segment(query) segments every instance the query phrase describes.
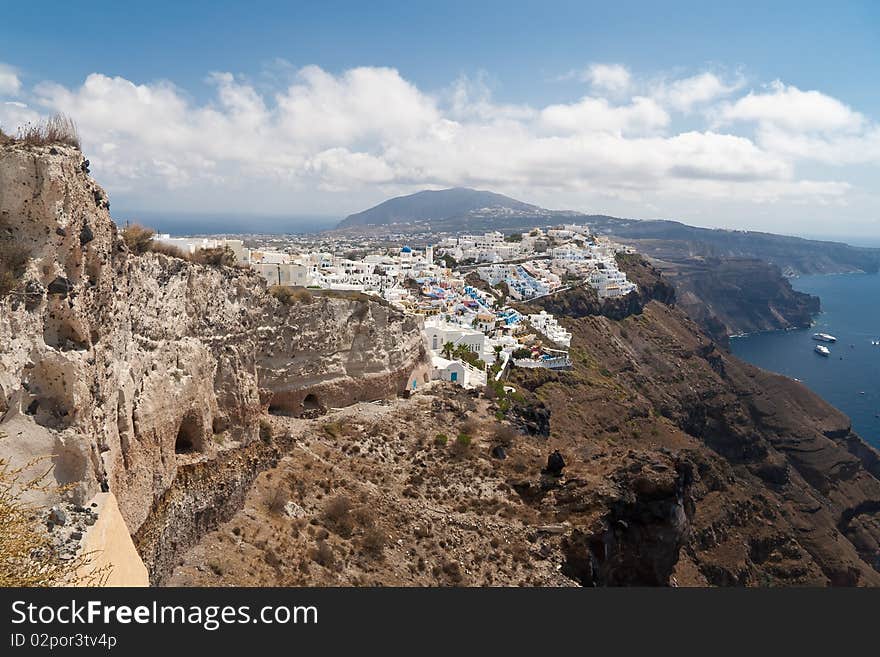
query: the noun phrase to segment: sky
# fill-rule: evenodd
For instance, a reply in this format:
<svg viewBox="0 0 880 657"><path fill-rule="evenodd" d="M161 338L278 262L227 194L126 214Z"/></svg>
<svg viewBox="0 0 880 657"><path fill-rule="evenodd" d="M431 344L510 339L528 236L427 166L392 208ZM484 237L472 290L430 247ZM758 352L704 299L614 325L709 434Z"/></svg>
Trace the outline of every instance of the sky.
<svg viewBox="0 0 880 657"><path fill-rule="evenodd" d="M638 218L671 218L698 225L871 239L880 233L880 84L880 4L871 2L667 3L507 2L167 2L11 3L0 10L0 128L13 135L19 126L61 111L76 120L93 175L109 192L114 213L220 213L253 217L344 216L393 196L430 188L466 186L496 191L547 207Z"/></svg>

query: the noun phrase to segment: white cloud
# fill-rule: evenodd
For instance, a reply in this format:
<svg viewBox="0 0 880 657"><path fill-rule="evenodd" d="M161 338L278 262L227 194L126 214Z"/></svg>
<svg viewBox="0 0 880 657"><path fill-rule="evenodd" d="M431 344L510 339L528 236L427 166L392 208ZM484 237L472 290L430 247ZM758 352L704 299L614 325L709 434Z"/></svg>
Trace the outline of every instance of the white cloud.
<svg viewBox="0 0 880 657"><path fill-rule="evenodd" d="M574 104L562 104L550 105L542 110L540 116L541 124L553 133L570 134L593 132L611 132L621 134L641 134L653 132L668 125L670 118L668 114L654 99L637 96L627 105L612 106L605 98L586 97Z"/></svg>
<svg viewBox="0 0 880 657"><path fill-rule="evenodd" d="M777 80L770 84L768 93L757 93L753 92L722 108L719 118L724 122L745 121L774 126L793 131L857 131L864 125L865 118L838 100L815 90L803 91L793 86L788 86Z"/></svg>
<svg viewBox="0 0 880 657"><path fill-rule="evenodd" d="M312 212L316 207L355 210L362 201L428 186L479 185L543 200L549 206L604 210L589 205L600 202L636 214L645 207L655 214L702 201L706 212L721 212L723 203L846 203L854 187L829 169L805 178L798 174L803 161L830 165L880 161L880 128L832 97L775 83L765 92L735 96L742 82L729 82L710 72L638 86L622 65L593 65L591 94L575 101L541 106L496 103L485 77L461 78L439 93L426 93L391 68L359 67L335 74L312 65L271 78L271 86L258 86L226 71L207 74L210 98L201 103L169 82L139 83L94 72L75 88L47 81L0 104L0 124L11 127L59 110L75 118L95 174L114 195L168 207L185 203L188 209L239 211ZM688 118L688 130L675 130L677 113Z"/></svg>
<svg viewBox="0 0 880 657"><path fill-rule="evenodd" d="M732 93L741 87L743 83L742 79L727 84L713 73L705 72L690 77L660 84L654 91L654 96L660 101L679 111L688 112L698 105L702 105L726 96Z"/></svg>
<svg viewBox="0 0 880 657"><path fill-rule="evenodd" d="M594 63L587 68L582 75L583 79L591 84L598 89L613 92L622 92L628 89L631 83L631 75L629 71L625 66L618 64L612 64Z"/></svg>
<svg viewBox="0 0 880 657"><path fill-rule="evenodd" d="M4 63L0 62L0 94L11 96L17 95L20 91L22 86L16 69Z"/></svg>

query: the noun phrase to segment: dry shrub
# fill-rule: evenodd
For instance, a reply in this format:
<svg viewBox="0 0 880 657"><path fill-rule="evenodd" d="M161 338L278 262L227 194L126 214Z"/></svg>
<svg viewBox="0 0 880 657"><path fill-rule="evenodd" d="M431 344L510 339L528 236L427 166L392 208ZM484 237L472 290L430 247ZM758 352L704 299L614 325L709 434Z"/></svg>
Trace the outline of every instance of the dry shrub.
<svg viewBox="0 0 880 657"><path fill-rule="evenodd" d="M286 481L282 480L269 493L266 500L267 508L269 512L275 515L280 515L284 513L286 504L289 500L290 492L290 488Z"/></svg>
<svg viewBox="0 0 880 657"><path fill-rule="evenodd" d="M515 429L508 425L498 423L495 427L493 433L493 438L495 443L506 448L510 447L513 443L514 440L518 435Z"/></svg>
<svg viewBox="0 0 880 657"><path fill-rule="evenodd" d="M293 290L290 286L277 285L273 285L268 288L269 293L284 305L291 305L294 303L293 294Z"/></svg>
<svg viewBox="0 0 880 657"><path fill-rule="evenodd" d="M269 287L269 292L282 303L286 305L292 305L296 303L305 304L311 304L315 297L306 288L295 288L290 286L280 285L274 285Z"/></svg>
<svg viewBox="0 0 880 657"><path fill-rule="evenodd" d="M328 569L332 568L335 563L335 555L332 547L323 539L319 539L316 543L315 548L310 553L311 559L320 565Z"/></svg>
<svg viewBox="0 0 880 657"><path fill-rule="evenodd" d="M110 574L107 568L93 569L89 575L83 575L93 560L94 554L81 554L71 560L62 560L57 553L50 537L37 522L38 510L24 503L21 498L29 491L48 489L44 482L45 475L30 477L24 473L39 462L34 461L21 468L14 468L0 457L0 587L36 587L84 585L101 585ZM0 441L7 436L0 431Z"/></svg>
<svg viewBox="0 0 880 657"><path fill-rule="evenodd" d="M372 525L365 530L360 542L361 546L365 552L375 557L382 556L387 539L386 535L378 525Z"/></svg>
<svg viewBox="0 0 880 657"><path fill-rule="evenodd" d="M36 123L30 123L19 129L17 141L26 145L35 146L41 146L62 144L80 148L80 141L75 123L70 117L62 114L55 114L47 119Z"/></svg>
<svg viewBox="0 0 880 657"><path fill-rule="evenodd" d="M472 448L472 437L467 434L463 433L458 435L452 446L452 452L457 456L463 456L471 452Z"/></svg>
<svg viewBox="0 0 880 657"><path fill-rule="evenodd" d="M477 435L480 431L482 427L481 423L475 418L468 418L462 423L461 428L461 433L469 436L473 436Z"/></svg>
<svg viewBox="0 0 880 657"><path fill-rule="evenodd" d="M354 529L355 519L352 513L353 505L351 501L347 496L339 495L329 500L325 506L323 516L326 525L341 536L346 537L350 537Z"/></svg>
<svg viewBox="0 0 880 657"><path fill-rule="evenodd" d="M187 260L190 258L181 249L174 245L156 241L151 241L149 248L149 252L158 253L170 257Z"/></svg>
<svg viewBox="0 0 880 657"><path fill-rule="evenodd" d="M4 240L0 236L0 297L4 296L15 289L21 280L27 265L29 258L29 253L21 248L14 246L9 242Z"/></svg>
<svg viewBox="0 0 880 657"><path fill-rule="evenodd" d="M121 233L122 238L131 253L136 255L140 255L151 249L152 242L152 238L156 231L136 223L132 224L127 224L123 229Z"/></svg>
<svg viewBox="0 0 880 657"><path fill-rule="evenodd" d="M236 258L232 250L225 246L221 247L199 249L192 255L191 260L195 263L212 266L234 266L236 263Z"/></svg>
<svg viewBox="0 0 880 657"><path fill-rule="evenodd" d="M321 426L322 431L330 438L337 440L342 437L345 431L341 423L337 421L332 421L326 423Z"/></svg>
<svg viewBox="0 0 880 657"><path fill-rule="evenodd" d="M274 429L271 422L265 418L261 418L259 425L259 434L262 441L267 444L271 443L271 442L274 437Z"/></svg>

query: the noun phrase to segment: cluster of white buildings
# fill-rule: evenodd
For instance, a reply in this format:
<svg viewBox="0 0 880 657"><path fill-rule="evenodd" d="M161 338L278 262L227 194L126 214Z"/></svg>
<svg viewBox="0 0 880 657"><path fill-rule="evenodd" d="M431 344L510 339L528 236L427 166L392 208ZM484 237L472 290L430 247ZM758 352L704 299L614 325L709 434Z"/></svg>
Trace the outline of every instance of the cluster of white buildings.
<svg viewBox="0 0 880 657"><path fill-rule="evenodd" d="M501 250L479 250L474 258L478 262L494 263L480 266L477 270L480 277L492 286L505 283L512 298L519 300L532 299L558 291L566 286L566 280L575 285L585 281L595 288L600 300L623 296L636 289L636 285L628 280L625 273L618 269L615 256L620 251L628 248L591 235L587 226L568 225L549 229L545 232L537 229L521 234L519 241L502 243ZM473 257L473 253L462 251L460 244L446 249L453 257L459 253ZM514 261L509 261L510 246L516 247ZM482 241L483 246L489 246L495 238Z"/></svg>
<svg viewBox="0 0 880 657"><path fill-rule="evenodd" d="M509 361L523 367L563 367L571 364L567 353L572 335L547 311L524 316L504 303L508 297L514 300L529 300L586 282L595 288L600 300L627 294L636 288L616 266L615 254L625 247L592 236L587 226L565 225L544 231L538 228L506 238L500 231L446 238L436 245L436 253L453 258L458 264L475 262L477 275L496 290L494 294L465 283L467 266L456 271L445 266L446 259L436 259L433 245L414 250L410 246L368 254L359 259L306 248L297 254L271 249L247 249L241 240L186 238L158 235L153 238L189 253L208 248L228 247L240 263L249 265L272 285L359 291L380 296L405 311L423 316L424 338L431 357L430 379L450 381L466 387L485 386L488 375L498 376ZM529 350L529 358L522 357L524 347Z"/></svg>

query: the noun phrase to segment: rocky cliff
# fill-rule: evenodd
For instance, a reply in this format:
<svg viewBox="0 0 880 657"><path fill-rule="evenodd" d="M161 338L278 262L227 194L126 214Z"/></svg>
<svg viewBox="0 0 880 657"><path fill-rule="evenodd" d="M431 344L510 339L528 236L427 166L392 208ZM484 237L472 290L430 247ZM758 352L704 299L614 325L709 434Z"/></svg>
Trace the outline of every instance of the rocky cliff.
<svg viewBox="0 0 880 657"><path fill-rule="evenodd" d="M677 304L702 326L713 339L726 346L728 336L760 331L810 327L814 316L820 311L820 298L793 290L788 279L784 278L778 267L767 262L751 258L692 258L678 261L656 261L666 279L676 287Z"/></svg>
<svg viewBox="0 0 880 657"><path fill-rule="evenodd" d="M880 487L878 453L852 432L849 419L797 382L750 366L718 348L689 317L673 306L654 300L624 319L612 319L599 313L563 321L572 334L573 369L567 372L515 371L511 381L525 397L514 411L530 420L538 409L546 418L547 449L560 449L569 463L567 481L533 499L532 505L564 514L576 528L561 544L566 572L585 584L679 583L729 585L831 584L836 585L880 585ZM542 491L536 480L524 480L519 491Z"/></svg>
<svg viewBox="0 0 880 657"><path fill-rule="evenodd" d="M329 414L320 424L279 417L298 436L275 467L258 476L241 512L203 538L164 581L176 585L466 585L705 586L880 585L880 455L852 432L848 419L797 382L749 366L720 348L674 302L672 287L652 265L634 254L625 263L640 292L602 305L587 289L574 289L533 303L553 310L572 334L570 371L512 370L503 384L479 394L440 384L387 406L365 404Z"/></svg>
<svg viewBox="0 0 880 657"><path fill-rule="evenodd" d="M181 466L243 448L258 439L260 419L269 409L289 414L397 394L424 354L417 321L381 304L362 299L323 298L287 305L268 294L264 281L248 269L199 265L154 253L137 256L129 252L110 216L107 195L88 175L88 161L73 147L29 147L12 143L0 147L0 253L18 255L0 297L0 426L11 436L4 448L15 463L40 455L53 455L53 478L71 487L68 495L81 504L103 489L114 492L130 532L138 531L175 481Z"/></svg>

